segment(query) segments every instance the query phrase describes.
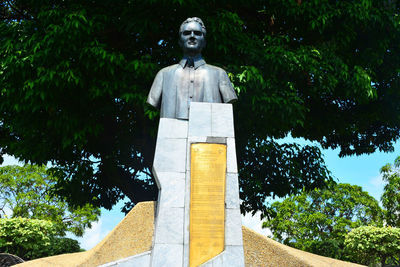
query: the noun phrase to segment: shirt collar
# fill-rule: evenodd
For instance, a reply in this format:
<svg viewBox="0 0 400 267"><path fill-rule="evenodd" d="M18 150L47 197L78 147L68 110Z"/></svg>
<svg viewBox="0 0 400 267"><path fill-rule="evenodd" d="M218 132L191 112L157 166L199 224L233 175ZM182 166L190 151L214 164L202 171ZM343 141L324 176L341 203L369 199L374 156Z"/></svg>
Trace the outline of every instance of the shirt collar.
<svg viewBox="0 0 400 267"><path fill-rule="evenodd" d="M202 55L199 55L193 58L194 62L194 68L196 69L201 66L207 63L205 61L201 56ZM185 57L178 63L183 67L181 68L185 68L186 66L187 61L187 57Z"/></svg>

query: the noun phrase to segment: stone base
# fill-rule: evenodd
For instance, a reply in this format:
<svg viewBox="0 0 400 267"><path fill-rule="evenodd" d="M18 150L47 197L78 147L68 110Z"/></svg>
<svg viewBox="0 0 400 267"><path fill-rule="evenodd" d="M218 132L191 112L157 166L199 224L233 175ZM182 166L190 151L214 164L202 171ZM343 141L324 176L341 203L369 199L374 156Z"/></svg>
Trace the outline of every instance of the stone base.
<svg viewBox="0 0 400 267"><path fill-rule="evenodd" d="M151 251L148 251L143 253L129 257L116 261L102 265L98 266L101 267L124 267L141 266L145 267L146 266L150 266L151 258Z"/></svg>
<svg viewBox="0 0 400 267"><path fill-rule="evenodd" d="M190 105L189 120L183 120L163 118L160 119L153 169L154 174L159 190L159 199L157 209L154 239L150 267L173 266L185 267L189 266L189 229L191 170L191 161L190 146L195 143L202 143L225 144L227 149L226 164L225 219L225 248L222 253L202 265L207 266L244 266L243 245L241 229L241 222L238 179L236 157L232 105L215 103L194 103Z"/></svg>
<svg viewBox="0 0 400 267"><path fill-rule="evenodd" d="M133 255L142 255L146 253L146 250L150 250L154 233L154 212L155 202L142 202L137 204L123 220L95 247L90 250L83 252L69 254L65 254L33 260L16 265L16 267L95 267L107 264L123 263L127 259L131 259ZM309 267L356 267L361 265L355 264L317 255L292 248L279 243L257 233L243 226L243 244L245 259L245 266L251 267L254 266L275 266L296 267L300 266ZM142 266L140 265L128 265L131 266Z"/></svg>

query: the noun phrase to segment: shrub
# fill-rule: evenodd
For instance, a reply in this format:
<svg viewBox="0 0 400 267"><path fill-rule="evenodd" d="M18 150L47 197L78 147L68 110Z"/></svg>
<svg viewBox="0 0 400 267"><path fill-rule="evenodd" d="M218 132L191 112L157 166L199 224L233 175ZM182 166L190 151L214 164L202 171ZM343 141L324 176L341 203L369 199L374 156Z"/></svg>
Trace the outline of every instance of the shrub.
<svg viewBox="0 0 400 267"><path fill-rule="evenodd" d="M79 243L75 240L69 238L57 237L58 230L57 225L49 221L44 220L21 218L4 218L0 220L0 251L6 253L14 254L19 256L25 260L28 260L65 253L76 252L80 251Z"/></svg>
<svg viewBox="0 0 400 267"><path fill-rule="evenodd" d="M353 259L360 263L368 265L380 262L382 266L386 264L400 264L399 258L400 254L400 228L384 227L363 226L354 229L349 233L347 235L345 239L345 243L347 254Z"/></svg>
<svg viewBox="0 0 400 267"><path fill-rule="evenodd" d="M62 237L55 237L51 239L51 252L50 250L51 255L55 255L67 253L80 252L81 250L80 246L78 241L70 238Z"/></svg>
<svg viewBox="0 0 400 267"><path fill-rule="evenodd" d="M26 260L42 257L48 255L51 248L51 238L56 235L57 231L55 225L51 222L43 220L20 218L12 218L10 219L0 219L0 249L2 252L14 254L19 256Z"/></svg>

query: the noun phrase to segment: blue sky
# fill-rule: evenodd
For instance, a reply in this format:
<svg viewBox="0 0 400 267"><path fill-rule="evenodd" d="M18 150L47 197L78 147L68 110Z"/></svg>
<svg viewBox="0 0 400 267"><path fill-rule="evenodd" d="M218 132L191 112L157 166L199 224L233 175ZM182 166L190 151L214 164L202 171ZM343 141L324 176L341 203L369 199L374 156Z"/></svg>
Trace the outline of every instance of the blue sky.
<svg viewBox="0 0 400 267"><path fill-rule="evenodd" d="M379 200L382 193L384 185L381 178L379 170L383 166L388 163L393 163L396 157L400 155L400 142L395 143L395 151L391 153L376 152L369 155L356 156L340 158L338 156L338 150L323 150L324 158L328 168L332 173L335 178L337 178L338 182L359 185L372 196ZM93 223L92 228L86 230L85 235L81 238L77 238L83 248L88 249L92 248L99 242L123 219L124 215L120 210L124 201L122 201L110 211L102 209L102 215L98 222ZM257 213L254 217L247 215L242 218L242 223L246 226L258 232L267 235L271 234L269 230L261 228L261 222ZM11 165L20 163L14 158L6 155L3 165ZM294 141L301 144L309 143L303 140L287 138L285 141ZM77 237L69 236L73 238Z"/></svg>

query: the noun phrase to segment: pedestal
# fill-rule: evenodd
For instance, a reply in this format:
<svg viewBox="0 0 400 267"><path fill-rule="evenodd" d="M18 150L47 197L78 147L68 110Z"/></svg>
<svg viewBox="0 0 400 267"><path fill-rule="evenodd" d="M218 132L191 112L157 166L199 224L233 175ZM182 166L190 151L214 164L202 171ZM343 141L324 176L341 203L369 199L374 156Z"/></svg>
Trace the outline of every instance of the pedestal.
<svg viewBox="0 0 400 267"><path fill-rule="evenodd" d="M180 266L184 267L201 266L213 267L222 266L230 267L235 266L244 266L244 259L241 218L239 206L239 192L232 108L232 104L206 103L197 103L193 102L190 107L189 120L183 120L163 118L160 119L153 169L159 191L159 196L155 224L155 232L151 252L131 257L115 265L103 265L107 266L140 266L162 267L167 266ZM203 144L213 144L222 145L226 151L224 171L225 189L222 206L223 216L214 216L208 211L205 221L200 221L200 228L194 229L195 225L190 226L191 188L191 163L193 167L191 156L191 148ZM189 260L196 256L194 252L190 255L190 232L196 231L192 238L196 237L198 249L204 251L208 250L215 254L214 248L222 247L222 252L211 258L204 257L200 260ZM213 224L223 218L223 225L214 226L224 230L222 234L218 232L218 236L223 236L223 241L219 241L208 233L204 224ZM211 242L202 241L201 235L202 231L211 238ZM200 178L195 186L210 187L210 180L203 185ZM211 193L210 197L220 198L222 196ZM211 244L212 248L205 248L206 244ZM203 176L208 171L204 168ZM212 168L209 168L213 176Z"/></svg>

